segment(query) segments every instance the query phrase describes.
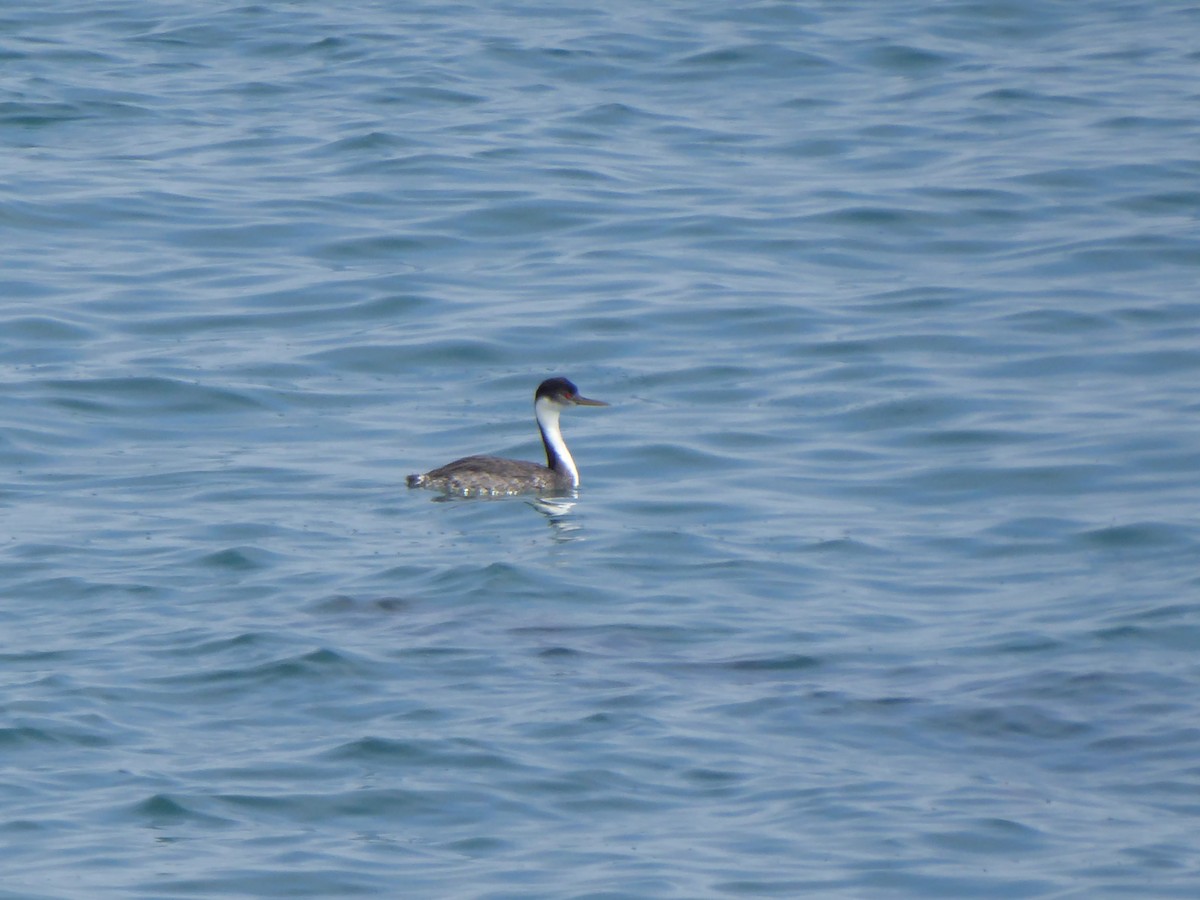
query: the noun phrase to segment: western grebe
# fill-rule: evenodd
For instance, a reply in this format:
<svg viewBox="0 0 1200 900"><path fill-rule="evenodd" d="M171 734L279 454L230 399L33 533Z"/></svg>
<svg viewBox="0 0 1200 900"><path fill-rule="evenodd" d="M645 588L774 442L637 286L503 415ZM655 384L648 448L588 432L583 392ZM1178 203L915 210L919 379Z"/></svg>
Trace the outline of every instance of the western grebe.
<svg viewBox="0 0 1200 900"><path fill-rule="evenodd" d="M410 488L423 487L456 494L497 496L534 492L575 489L580 483L578 470L563 438L559 422L561 410L573 406L609 406L607 403L582 397L573 383L564 378L551 378L542 382L536 390L534 402L535 414L547 457L547 465L490 456L471 456L454 461L427 473L407 476L407 483Z"/></svg>

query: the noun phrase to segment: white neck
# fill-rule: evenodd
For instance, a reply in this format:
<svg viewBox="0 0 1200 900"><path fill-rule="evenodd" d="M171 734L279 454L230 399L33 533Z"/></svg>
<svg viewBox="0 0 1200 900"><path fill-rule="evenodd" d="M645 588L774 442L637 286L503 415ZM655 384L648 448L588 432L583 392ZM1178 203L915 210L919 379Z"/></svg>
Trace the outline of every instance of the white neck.
<svg viewBox="0 0 1200 900"><path fill-rule="evenodd" d="M563 438L559 424L560 406L546 397L541 397L535 401L535 413L547 451L548 461L550 467L569 477L573 485L577 487L580 482L578 470ZM554 465L556 458L559 465Z"/></svg>

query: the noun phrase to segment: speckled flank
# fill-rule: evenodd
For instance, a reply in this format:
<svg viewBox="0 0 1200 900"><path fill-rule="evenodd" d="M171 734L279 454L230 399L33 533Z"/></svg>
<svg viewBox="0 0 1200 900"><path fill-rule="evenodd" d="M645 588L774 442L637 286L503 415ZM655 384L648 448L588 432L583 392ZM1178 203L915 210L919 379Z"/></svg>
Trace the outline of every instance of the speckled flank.
<svg viewBox="0 0 1200 900"><path fill-rule="evenodd" d="M424 487L465 496L502 496L533 492L568 489L576 485L568 474L561 475L545 466L533 463L488 456L473 456L458 460L424 474L408 475L407 480L408 487Z"/></svg>

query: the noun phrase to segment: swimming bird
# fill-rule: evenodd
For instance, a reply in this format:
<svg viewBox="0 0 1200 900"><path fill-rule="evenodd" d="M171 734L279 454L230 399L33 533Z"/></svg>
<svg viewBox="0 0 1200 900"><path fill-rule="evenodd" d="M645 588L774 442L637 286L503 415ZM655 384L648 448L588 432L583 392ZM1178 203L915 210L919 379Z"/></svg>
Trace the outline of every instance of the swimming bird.
<svg viewBox="0 0 1200 900"><path fill-rule="evenodd" d="M565 491L577 488L580 482L578 469L563 438L559 423L560 414L563 409L574 406L609 406L605 402L582 397L573 383L565 378L555 377L543 381L535 391L534 400L535 415L546 453L547 465L492 456L471 456L456 460L424 474L409 475L406 482L410 488L423 487L454 494L496 496L534 492Z"/></svg>

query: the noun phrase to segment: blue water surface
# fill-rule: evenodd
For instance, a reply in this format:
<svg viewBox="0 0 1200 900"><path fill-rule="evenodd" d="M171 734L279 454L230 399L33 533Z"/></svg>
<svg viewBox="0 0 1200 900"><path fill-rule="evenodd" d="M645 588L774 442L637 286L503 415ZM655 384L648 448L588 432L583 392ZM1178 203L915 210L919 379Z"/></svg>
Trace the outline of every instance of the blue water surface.
<svg viewBox="0 0 1200 900"><path fill-rule="evenodd" d="M1200 893L1200 109L1200 8L1191 3L839 2L486 3L65 1L0 10L0 680L0 898L469 897L473 898L818 897L1191 898ZM539 458L531 392L548 375L566 375L612 408L571 411L563 421L584 482L576 499L441 502L403 479L470 452Z"/></svg>

